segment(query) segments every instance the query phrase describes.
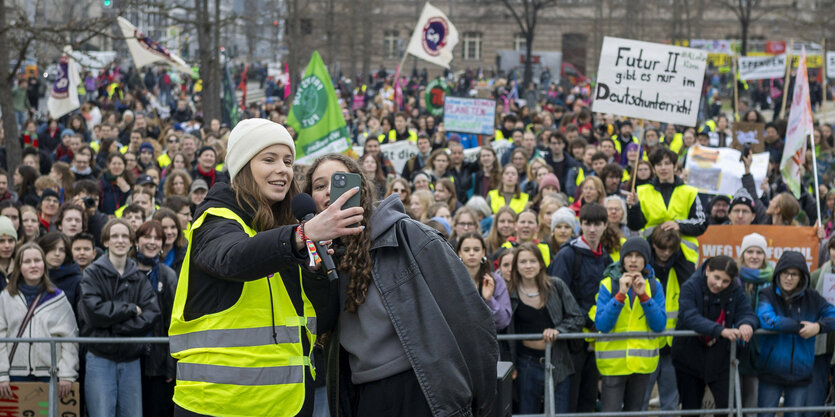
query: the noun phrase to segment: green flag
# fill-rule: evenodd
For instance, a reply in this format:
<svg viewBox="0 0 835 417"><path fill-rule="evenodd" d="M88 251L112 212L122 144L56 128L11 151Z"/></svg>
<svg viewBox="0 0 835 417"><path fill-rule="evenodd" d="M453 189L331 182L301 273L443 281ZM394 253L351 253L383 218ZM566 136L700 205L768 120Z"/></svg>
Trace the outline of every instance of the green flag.
<svg viewBox="0 0 835 417"><path fill-rule="evenodd" d="M307 67L293 100L286 124L294 129L298 134L296 142L296 153L297 159L306 156L310 159L322 154L342 152L350 148L350 137L338 103L331 79L318 52L314 51L313 55Z"/></svg>

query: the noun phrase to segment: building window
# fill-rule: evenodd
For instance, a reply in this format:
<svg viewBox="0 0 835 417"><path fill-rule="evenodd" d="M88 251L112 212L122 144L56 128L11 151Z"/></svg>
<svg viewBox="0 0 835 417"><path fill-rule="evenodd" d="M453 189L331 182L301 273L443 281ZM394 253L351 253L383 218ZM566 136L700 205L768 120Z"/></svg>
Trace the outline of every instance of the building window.
<svg viewBox="0 0 835 417"><path fill-rule="evenodd" d="M466 32L463 37L463 60L481 60L481 55L482 37L481 33L473 32Z"/></svg>
<svg viewBox="0 0 835 417"><path fill-rule="evenodd" d="M515 51L525 51L526 49L527 43L526 39L523 34L519 33L517 33L514 37L514 43L513 47Z"/></svg>
<svg viewBox="0 0 835 417"><path fill-rule="evenodd" d="M398 31L394 30L384 30L383 45L383 54L385 59L397 59L399 55L398 47L399 43L398 35Z"/></svg>

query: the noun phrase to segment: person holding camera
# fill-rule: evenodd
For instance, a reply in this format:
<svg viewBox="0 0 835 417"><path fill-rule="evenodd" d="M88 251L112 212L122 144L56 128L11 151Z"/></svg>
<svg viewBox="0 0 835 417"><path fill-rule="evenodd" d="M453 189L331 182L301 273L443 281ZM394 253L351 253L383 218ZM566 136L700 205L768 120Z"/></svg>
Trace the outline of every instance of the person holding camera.
<svg viewBox="0 0 835 417"><path fill-rule="evenodd" d="M100 248L102 247L101 234L102 229L109 219L108 215L98 210L100 195L100 187L98 182L93 180L82 180L75 183L75 194L72 200L73 205L84 207L86 213L87 223L86 229L94 238L95 246Z"/></svg>
<svg viewBox="0 0 835 417"><path fill-rule="evenodd" d="M596 306L588 313L600 333L640 332L662 332L666 324L665 298L662 286L654 277L654 272L649 264L651 249L648 241L639 237L632 237L625 242L621 249L622 259L606 268L597 296ZM640 411L651 375L659 365L659 338L632 338L610 340L598 339L595 345L596 362L602 378L601 402L603 411Z"/></svg>
<svg viewBox="0 0 835 417"><path fill-rule="evenodd" d="M322 273L308 267L308 242L319 242L361 232L363 228L350 226L362 220L362 208L341 209L342 205L358 191L351 190L320 214L299 225L292 215L291 200L299 192L293 169L296 154L293 139L283 126L265 119L247 119L237 124L229 136L226 165L232 182L217 182L197 209L194 222L187 233L189 244L182 267L175 297L169 331L171 355L177 360L174 416L217 415L257 415L280 416L311 415L313 406L313 370L310 353L317 336L317 323L327 307L329 283Z"/></svg>
<svg viewBox="0 0 835 417"><path fill-rule="evenodd" d="M362 176L359 205L364 209L361 223L365 228L361 233L343 237L334 242L335 262L338 273L338 324L330 334L325 348L330 416L434 416L443 415L482 416L488 413L496 394L496 368L498 349L493 315L470 277L467 268L448 243L437 231L409 218L398 195L391 195L373 208L374 190L369 178ZM331 187L340 179L333 175L361 175L360 168L354 160L340 154L328 154L317 159L308 170L304 190L312 196L320 215L334 209L343 197L331 204Z"/></svg>

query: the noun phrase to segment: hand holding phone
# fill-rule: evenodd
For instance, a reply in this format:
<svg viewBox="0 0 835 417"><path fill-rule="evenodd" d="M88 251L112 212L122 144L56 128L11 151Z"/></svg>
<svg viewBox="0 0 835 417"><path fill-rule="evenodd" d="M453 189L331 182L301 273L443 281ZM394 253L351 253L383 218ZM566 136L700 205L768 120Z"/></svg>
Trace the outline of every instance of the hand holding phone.
<svg viewBox="0 0 835 417"><path fill-rule="evenodd" d="M336 172L332 174L330 185L330 203L334 204L336 200L348 191L356 187L360 189L357 193L352 196L342 205L341 209L344 210L355 207L360 207L362 178L359 174L340 172ZM349 226L350 227L356 227L360 225L356 223Z"/></svg>

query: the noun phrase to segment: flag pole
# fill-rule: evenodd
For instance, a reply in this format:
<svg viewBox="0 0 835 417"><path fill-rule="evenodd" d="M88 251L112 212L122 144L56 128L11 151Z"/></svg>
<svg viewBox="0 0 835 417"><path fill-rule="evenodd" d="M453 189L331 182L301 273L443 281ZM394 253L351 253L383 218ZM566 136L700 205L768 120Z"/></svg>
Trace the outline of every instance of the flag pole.
<svg viewBox="0 0 835 417"><path fill-rule="evenodd" d="M739 74L738 65L738 55L734 54L733 61L733 69L734 91L733 89L734 95L734 108L733 106L734 114L734 121L737 122L739 121L740 117L738 106L739 105L738 88L738 72Z"/></svg>
<svg viewBox="0 0 835 417"><path fill-rule="evenodd" d="M822 67L821 69L822 87L823 94L820 112L821 114L820 120L822 123L826 123L826 114L825 110L827 98L827 75L826 42L826 37L822 41Z"/></svg>
<svg viewBox="0 0 835 417"><path fill-rule="evenodd" d="M790 42L790 46L788 50L787 49L786 69L782 99L781 108L778 119L782 119L785 115L785 111L787 99L788 89L790 81L790 73L792 65L793 39Z"/></svg>
<svg viewBox="0 0 835 417"><path fill-rule="evenodd" d="M409 53L405 50L403 56L397 67L395 73L395 78L393 87L395 91L394 90L395 98L394 103L396 111L400 111L400 105L397 100L397 91L400 81L400 72L404 65ZM402 92L402 87L400 96L401 94L400 100L403 101Z"/></svg>
<svg viewBox="0 0 835 417"><path fill-rule="evenodd" d="M816 153L815 146L812 133L806 135L808 136L810 142L812 151L813 172L814 184L815 199L817 212L817 218L818 226L822 225L821 224L821 211L819 194L819 190L818 173L816 161Z"/></svg>
<svg viewBox="0 0 835 417"><path fill-rule="evenodd" d="M639 152L632 170L632 175L631 180L632 178L631 192L634 193L636 188L637 176L637 171L639 163L642 158L642 155L644 151L643 146L643 139L639 143ZM624 149L625 152L625 146Z"/></svg>

